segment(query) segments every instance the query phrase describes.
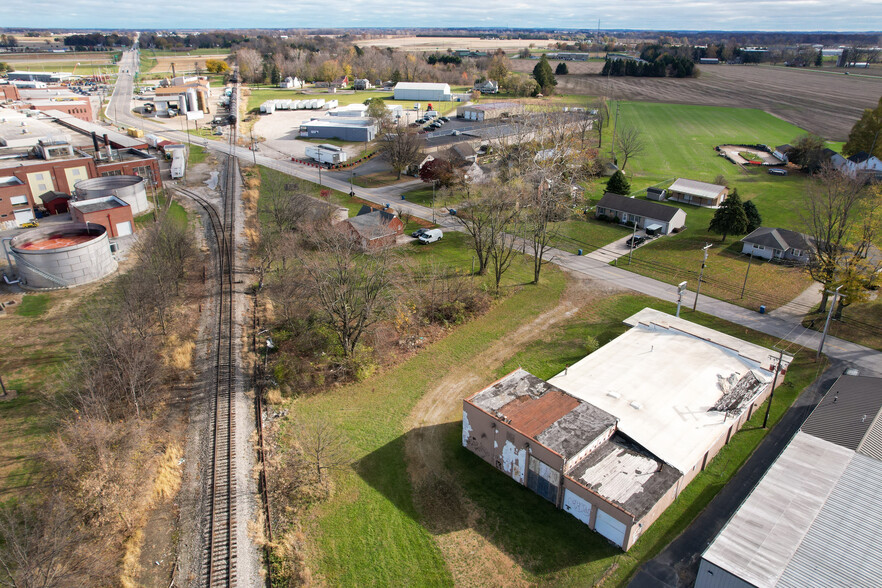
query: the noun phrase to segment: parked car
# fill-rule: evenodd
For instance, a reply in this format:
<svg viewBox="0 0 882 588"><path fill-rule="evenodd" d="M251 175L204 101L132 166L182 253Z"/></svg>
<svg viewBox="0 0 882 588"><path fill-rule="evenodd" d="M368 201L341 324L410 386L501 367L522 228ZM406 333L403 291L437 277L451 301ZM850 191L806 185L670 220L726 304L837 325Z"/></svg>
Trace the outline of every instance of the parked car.
<svg viewBox="0 0 882 588"><path fill-rule="evenodd" d="M22 223L19 228L35 228L39 226L39 224L36 220L33 220Z"/></svg>
<svg viewBox="0 0 882 588"><path fill-rule="evenodd" d="M212 133L215 136L221 136L223 135L223 131L219 128L215 128Z"/></svg>
<svg viewBox="0 0 882 588"><path fill-rule="evenodd" d="M430 229L424 228L418 228L418 229L412 232L411 235L414 238L418 238L428 231Z"/></svg>
<svg viewBox="0 0 882 588"><path fill-rule="evenodd" d="M422 244L427 244L432 243L438 241L443 238L443 232L439 229L430 229L425 232L419 236L419 242Z"/></svg>
<svg viewBox="0 0 882 588"><path fill-rule="evenodd" d="M627 240L626 245L630 248L634 248L642 244L646 241L646 236L636 235Z"/></svg>
<svg viewBox="0 0 882 588"><path fill-rule="evenodd" d="M443 116L438 119L446 123L447 121L448 123L450 119L446 116Z"/></svg>
<svg viewBox="0 0 882 588"><path fill-rule="evenodd" d="M770 168L768 171L769 174L776 175L784 176L788 175L788 171L786 169L776 168Z"/></svg>

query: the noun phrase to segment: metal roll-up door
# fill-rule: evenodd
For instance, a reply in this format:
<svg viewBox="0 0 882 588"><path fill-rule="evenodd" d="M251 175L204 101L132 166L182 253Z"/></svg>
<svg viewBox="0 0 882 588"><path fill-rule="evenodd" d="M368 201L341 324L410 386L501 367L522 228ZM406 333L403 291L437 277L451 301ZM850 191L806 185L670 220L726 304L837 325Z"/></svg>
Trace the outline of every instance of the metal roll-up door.
<svg viewBox="0 0 882 588"><path fill-rule="evenodd" d="M626 528L625 524L617 520L603 511L598 509L596 514L595 531L614 543L620 547L623 545Z"/></svg>

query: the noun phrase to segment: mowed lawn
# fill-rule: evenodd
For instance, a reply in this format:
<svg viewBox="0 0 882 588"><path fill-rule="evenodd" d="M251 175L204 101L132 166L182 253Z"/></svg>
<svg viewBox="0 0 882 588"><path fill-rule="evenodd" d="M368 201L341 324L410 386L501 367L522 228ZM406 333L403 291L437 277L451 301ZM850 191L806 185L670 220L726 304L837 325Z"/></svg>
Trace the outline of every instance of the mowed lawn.
<svg viewBox="0 0 882 588"><path fill-rule="evenodd" d="M250 94L247 104L247 110L251 111L259 108L262 103L268 100L298 100L325 99L326 101L337 100L339 106L354 104L361 104L372 98L381 98L389 105L400 105L406 110L413 110L417 102L411 101L394 100L393 94L388 91L358 91L350 93L323 93L320 88L314 93L305 93L290 89L267 87L262 85L257 87L250 87ZM456 102L432 102L433 107L442 114L446 114L452 111L462 103ZM420 102L421 107L424 111L428 102Z"/></svg>
<svg viewBox="0 0 882 588"><path fill-rule="evenodd" d="M631 180L632 192L638 194L648 186L666 187L679 177L712 183L718 175L724 175L731 189L736 189L743 200L753 200L763 219L763 225L801 230L799 209L809 178L796 171L785 177L769 175L764 167L742 169L719 156L713 147L722 144L766 144L771 146L791 142L806 131L759 110L682 105L621 102L619 109L619 127L633 126L642 130L646 145L644 152L628 162L626 170ZM678 205L687 212L687 229L681 233L652 241L635 252L631 270L669 283L690 282L689 288L694 291L702 258L701 247L711 242L703 293L751 308L764 304L770 310L789 301L812 284L810 278L800 270L776 264L754 262L751 267L744 299L740 290L747 273L748 257L741 255L737 241L743 236L729 236L725 242L706 229L715 211L687 205Z"/></svg>

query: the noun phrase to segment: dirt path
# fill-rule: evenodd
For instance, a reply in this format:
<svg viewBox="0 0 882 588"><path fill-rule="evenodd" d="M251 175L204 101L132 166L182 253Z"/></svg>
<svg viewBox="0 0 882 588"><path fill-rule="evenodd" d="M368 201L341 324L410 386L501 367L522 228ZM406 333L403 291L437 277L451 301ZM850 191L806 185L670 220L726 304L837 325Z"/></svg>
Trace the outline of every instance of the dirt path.
<svg viewBox="0 0 882 588"><path fill-rule="evenodd" d="M615 293L616 286L571 276L571 280L558 305L498 341L467 364L452 370L418 402L408 418L405 451L416 504L426 526L433 532L457 586L524 586L529 583L521 565L484 536L477 528L482 514L477 506L469 502L454 479L445 471L443 442L438 425L458 421L461 417L462 399L486 383L486 367L499 365L516 350L548 334L550 330L579 312L586 300L593 300Z"/></svg>

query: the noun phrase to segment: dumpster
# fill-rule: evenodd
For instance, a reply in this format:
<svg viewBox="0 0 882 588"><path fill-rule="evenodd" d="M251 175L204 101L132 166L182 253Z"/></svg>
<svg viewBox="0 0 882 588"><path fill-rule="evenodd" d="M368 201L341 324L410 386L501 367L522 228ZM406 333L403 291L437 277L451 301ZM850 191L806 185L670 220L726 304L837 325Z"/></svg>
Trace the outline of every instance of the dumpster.
<svg viewBox="0 0 882 588"><path fill-rule="evenodd" d="M578 249L578 255L581 256L583 255L583 251L582 249Z"/></svg>

